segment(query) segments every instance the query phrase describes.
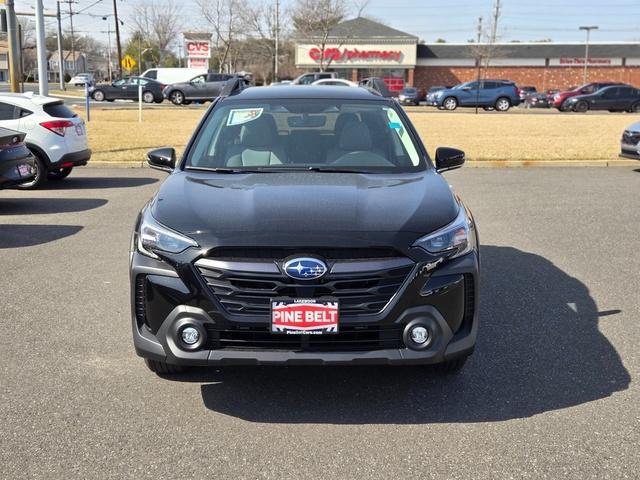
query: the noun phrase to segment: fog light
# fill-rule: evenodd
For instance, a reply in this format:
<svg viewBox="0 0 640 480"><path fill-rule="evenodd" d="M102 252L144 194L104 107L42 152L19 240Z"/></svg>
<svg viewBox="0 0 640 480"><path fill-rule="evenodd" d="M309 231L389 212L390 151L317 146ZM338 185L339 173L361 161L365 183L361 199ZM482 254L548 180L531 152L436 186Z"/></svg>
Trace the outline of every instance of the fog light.
<svg viewBox="0 0 640 480"><path fill-rule="evenodd" d="M182 330L181 335L182 341L187 345L195 345L200 339L200 332L195 328L191 327L187 327Z"/></svg>
<svg viewBox="0 0 640 480"><path fill-rule="evenodd" d="M429 331L426 327L420 326L414 326L410 331L410 339L418 345L423 345L429 341L430 335Z"/></svg>

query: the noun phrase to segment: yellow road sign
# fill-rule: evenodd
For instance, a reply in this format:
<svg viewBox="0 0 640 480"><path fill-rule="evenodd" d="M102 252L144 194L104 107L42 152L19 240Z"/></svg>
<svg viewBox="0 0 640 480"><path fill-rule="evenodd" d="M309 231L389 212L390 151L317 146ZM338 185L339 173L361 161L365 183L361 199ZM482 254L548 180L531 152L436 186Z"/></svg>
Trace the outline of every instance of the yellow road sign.
<svg viewBox="0 0 640 480"><path fill-rule="evenodd" d="M129 71L131 71L137 64L136 60L131 56L127 54L122 59L121 64L123 68Z"/></svg>

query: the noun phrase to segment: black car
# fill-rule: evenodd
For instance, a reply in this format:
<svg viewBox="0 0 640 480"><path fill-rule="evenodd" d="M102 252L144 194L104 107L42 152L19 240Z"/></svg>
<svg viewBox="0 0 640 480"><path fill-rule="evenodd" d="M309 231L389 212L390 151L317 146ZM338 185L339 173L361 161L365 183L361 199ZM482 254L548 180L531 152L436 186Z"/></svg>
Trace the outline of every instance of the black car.
<svg viewBox="0 0 640 480"><path fill-rule="evenodd" d="M379 77L369 77L362 79L358 82L359 86L367 88L377 92L384 97L391 97L393 96L387 85L383 79Z"/></svg>
<svg viewBox="0 0 640 480"><path fill-rule="evenodd" d="M14 187L31 180L35 177L36 173L34 157L24 143L25 133L18 132L0 127L0 189L9 188Z"/></svg>
<svg viewBox="0 0 640 480"><path fill-rule="evenodd" d="M117 80L109 84L97 84L91 91L92 98L97 101L112 101L120 99L131 100L137 101L139 97L139 88L142 84L142 100L146 103L161 103L164 99L162 92L165 87L165 85L155 80L143 77L130 77Z"/></svg>
<svg viewBox="0 0 640 480"><path fill-rule="evenodd" d="M464 152L450 148L438 148L432 161L407 115L396 101L365 88L283 86L278 88L250 88L221 96L207 112L178 163L172 147L148 153L149 165L171 173L139 215L132 239L130 271L134 347L153 372L170 373L191 365L269 364L439 364L442 371L457 371L473 350L477 333L479 265L478 243L474 218L440 173L463 166Z"/></svg>
<svg viewBox="0 0 640 480"><path fill-rule="evenodd" d="M200 102L211 101L219 96L227 81L234 78L239 78L238 75L232 74L209 73L196 76L188 82L183 82L171 84L165 87L162 95L176 105L186 105L196 101Z"/></svg>
<svg viewBox="0 0 640 480"><path fill-rule="evenodd" d="M418 106L423 97L420 90L414 87L405 87L399 92L398 99L400 103Z"/></svg>
<svg viewBox="0 0 640 480"><path fill-rule="evenodd" d="M520 100L523 102L530 96L537 93L537 90L535 86L524 86L518 88Z"/></svg>
<svg viewBox="0 0 640 480"><path fill-rule="evenodd" d="M545 93L535 93L527 96L524 102L525 108L550 108L551 104L548 95Z"/></svg>
<svg viewBox="0 0 640 480"><path fill-rule="evenodd" d="M586 112L589 110L607 110L611 112L640 112L640 90L627 85L618 85L603 88L591 94L575 96L568 99L563 103L565 107L576 112Z"/></svg>

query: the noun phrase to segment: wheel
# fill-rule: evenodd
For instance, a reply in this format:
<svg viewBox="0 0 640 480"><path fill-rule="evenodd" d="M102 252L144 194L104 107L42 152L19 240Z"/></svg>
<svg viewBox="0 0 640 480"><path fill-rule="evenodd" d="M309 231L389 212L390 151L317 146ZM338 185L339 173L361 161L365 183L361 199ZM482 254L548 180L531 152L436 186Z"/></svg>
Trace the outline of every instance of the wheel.
<svg viewBox="0 0 640 480"><path fill-rule="evenodd" d="M629 112L632 113L640 113L640 102L636 102L630 107Z"/></svg>
<svg viewBox="0 0 640 480"><path fill-rule="evenodd" d="M156 104L157 103L159 104L163 102L163 98L161 97L159 98L154 100Z"/></svg>
<svg viewBox="0 0 640 480"><path fill-rule="evenodd" d="M93 99L97 101L104 101L105 99L105 95L103 91L99 90L95 90L92 94Z"/></svg>
<svg viewBox="0 0 640 480"><path fill-rule="evenodd" d="M583 113L587 112L589 110L589 106L587 102L585 101L579 101L574 107L574 111L578 112Z"/></svg>
<svg viewBox="0 0 640 480"><path fill-rule="evenodd" d="M69 168L64 168L49 170L48 173L48 179L53 180L61 180L69 176L72 171L73 167L67 167Z"/></svg>
<svg viewBox="0 0 640 480"><path fill-rule="evenodd" d="M508 111L511 105L511 104L508 98L504 97L501 97L496 100L495 107L496 110L502 112Z"/></svg>
<svg viewBox="0 0 640 480"><path fill-rule="evenodd" d="M39 155L32 151L34 158L34 166L36 171L36 175L31 181L18 185L17 188L23 190L36 189L43 185L47 180L48 176L47 168L45 163Z"/></svg>
<svg viewBox="0 0 640 480"><path fill-rule="evenodd" d="M454 97L447 97L443 102L443 106L445 110L447 110L452 111L456 109L458 105L458 100Z"/></svg>
<svg viewBox="0 0 640 480"><path fill-rule="evenodd" d="M433 365L433 369L436 373L441 374L455 374L461 371L465 364L467 360L468 356L465 356Z"/></svg>
<svg viewBox="0 0 640 480"><path fill-rule="evenodd" d="M170 98L171 102L176 105L181 105L185 104L185 99L184 95L181 91L177 90L176 90L171 93Z"/></svg>
<svg viewBox="0 0 640 480"><path fill-rule="evenodd" d="M180 373L185 371L185 368L181 366L169 364L163 361L154 360L150 359L145 359L145 363L148 368L154 373L162 375L167 374L175 374Z"/></svg>
<svg viewBox="0 0 640 480"><path fill-rule="evenodd" d="M154 94L150 91L144 91L142 95L142 99L144 103L153 103L155 100Z"/></svg>

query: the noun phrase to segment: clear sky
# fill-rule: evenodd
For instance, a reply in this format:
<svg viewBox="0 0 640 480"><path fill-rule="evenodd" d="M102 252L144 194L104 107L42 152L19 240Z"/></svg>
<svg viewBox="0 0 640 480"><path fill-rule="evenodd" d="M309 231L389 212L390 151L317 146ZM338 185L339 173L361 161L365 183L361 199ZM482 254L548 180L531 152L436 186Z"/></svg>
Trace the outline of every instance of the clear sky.
<svg viewBox="0 0 640 480"><path fill-rule="evenodd" d="M579 25L597 25L601 28L592 34L592 41L640 41L640 0L502 0L502 14L499 22L498 33L500 41L551 39L558 42L584 42L585 33L578 30ZM362 15L382 21L391 27L411 33L429 43L441 37L450 42L463 42L476 37L477 17L483 16L486 25L492 15L494 0L370 0ZM102 15L112 13L112 0L76 0L72 8L80 13L74 16L74 28L81 34L93 36L107 43L107 23L101 19ZM186 30L205 29L199 22L198 7L193 0L174 0L182 7L181 20ZM133 5L146 0L117 0L119 12L124 23L123 37L133 29L130 20ZM16 0L17 10L28 11L35 2L27 0ZM45 8L55 12L55 0L44 0ZM281 0L284 12L295 0ZM69 21L68 15L63 15L63 28L68 28ZM55 28L55 18L47 19L48 27ZM63 12L68 9L67 4L62 3ZM112 16L109 21L113 30ZM361 5L364 0L355 0ZM168 0L155 0L161 3ZM243 0L249 2L258 0Z"/></svg>

